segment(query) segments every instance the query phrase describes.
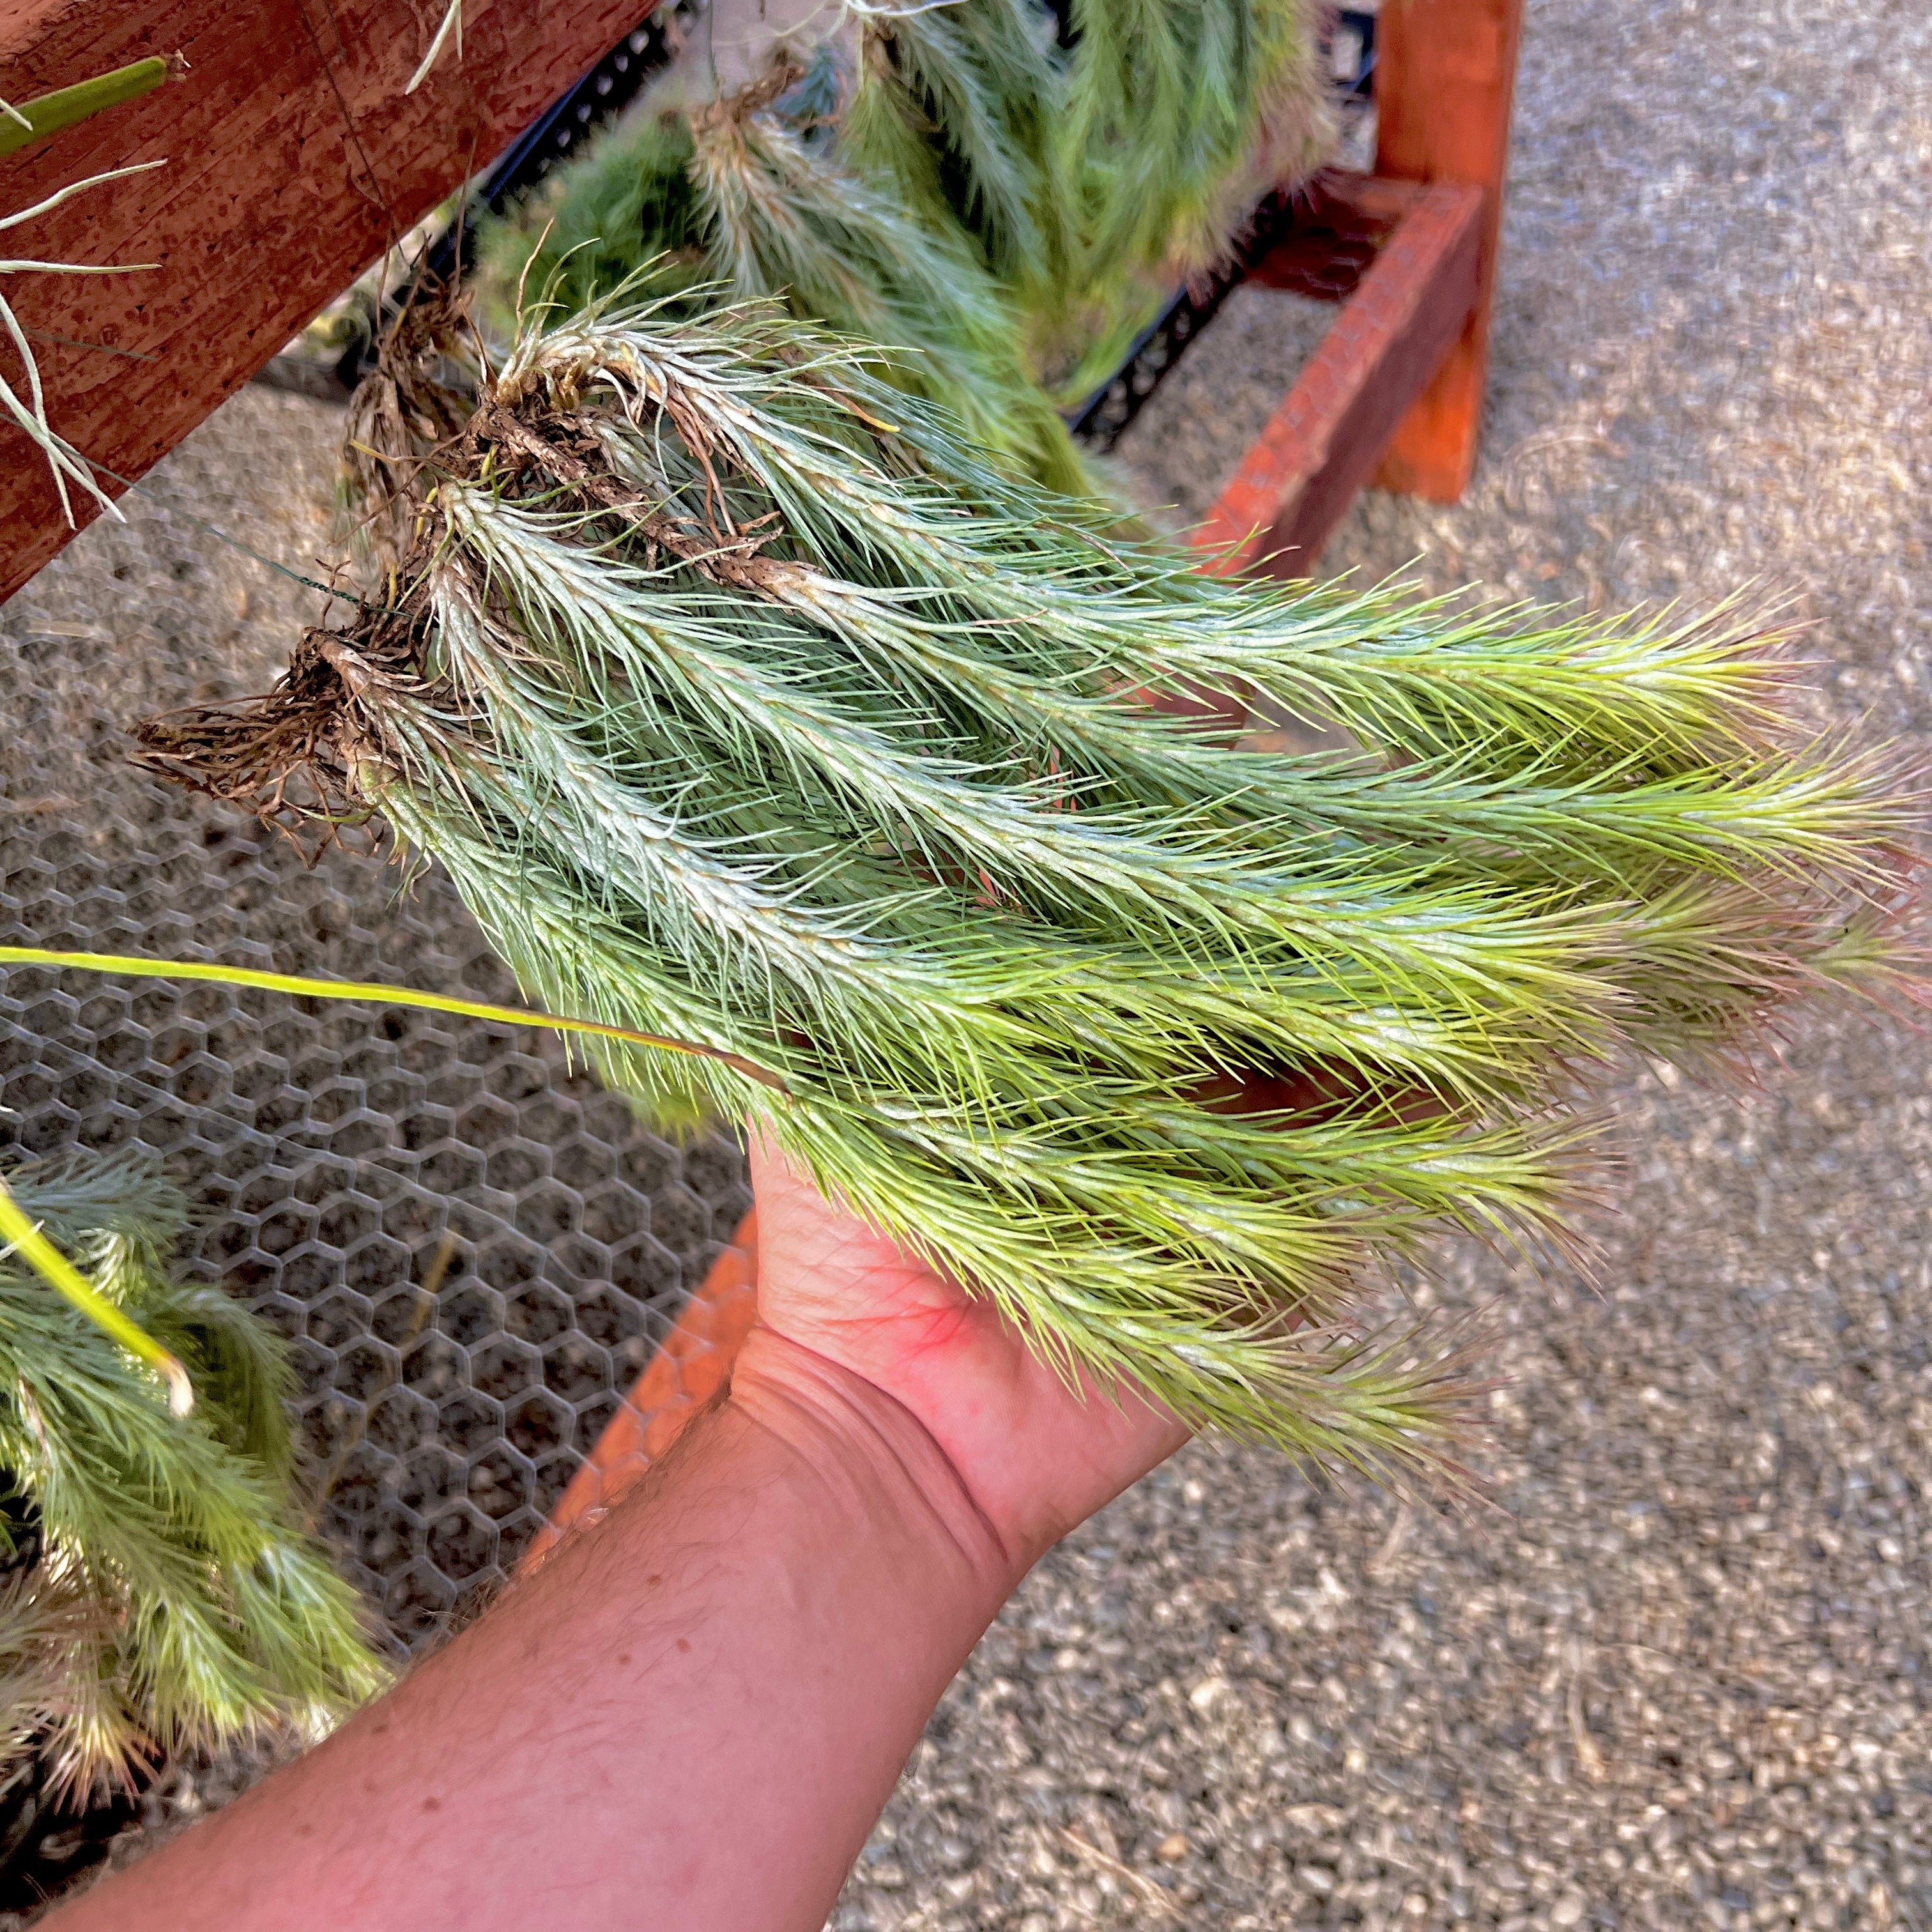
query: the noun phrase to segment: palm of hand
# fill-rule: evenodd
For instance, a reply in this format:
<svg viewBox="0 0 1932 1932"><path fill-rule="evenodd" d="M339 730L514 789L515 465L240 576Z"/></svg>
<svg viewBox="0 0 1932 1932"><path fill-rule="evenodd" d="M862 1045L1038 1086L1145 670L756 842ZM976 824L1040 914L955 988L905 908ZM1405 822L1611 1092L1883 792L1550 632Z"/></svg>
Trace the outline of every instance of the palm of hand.
<svg viewBox="0 0 1932 1932"><path fill-rule="evenodd" d="M1076 1394L994 1309L933 1272L871 1227L838 1210L763 1146L754 1146L752 1163L759 1214L759 1324L856 1376L903 1405L932 1435L1009 1551L1025 1564L1180 1446L1189 1431L1131 1387L1103 1393L1089 1384Z"/></svg>

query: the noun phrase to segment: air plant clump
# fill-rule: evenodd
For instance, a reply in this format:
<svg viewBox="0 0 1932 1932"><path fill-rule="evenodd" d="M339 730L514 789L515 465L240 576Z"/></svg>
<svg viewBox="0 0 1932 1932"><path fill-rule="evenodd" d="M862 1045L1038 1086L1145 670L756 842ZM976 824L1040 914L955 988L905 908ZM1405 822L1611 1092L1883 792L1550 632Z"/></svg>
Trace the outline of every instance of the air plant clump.
<svg viewBox="0 0 1932 1932"><path fill-rule="evenodd" d="M99 1292L138 1322L190 1374L197 1398L191 1415L173 1414L160 1378L82 1312L57 1296L16 1252L0 1250L0 1464L10 1486L0 1505L9 1576L0 1589L0 1775L29 1752L46 1756L60 1784L76 1794L121 1780L145 1757L231 1742L272 1724L315 1730L374 1693L385 1681L354 1594L294 1520L286 1363L278 1340L221 1290L176 1282L166 1260L187 1219L183 1203L149 1161L138 1154L23 1164L7 1175L8 1189L50 1238L80 1263Z"/></svg>
<svg viewBox="0 0 1932 1932"><path fill-rule="evenodd" d="M266 698L144 728L156 768L290 822L380 812L403 845L440 862L533 999L738 1053L782 1083L614 1041L592 1044L606 1076L654 1106L747 1119L834 1196L1015 1317L1062 1368L1132 1378L1184 1414L1314 1457L1388 1472L1441 1457L1467 1364L1456 1336L1364 1325L1372 1268L1446 1228L1508 1244L1562 1244L1594 1125L1580 1090L1622 1050L1720 1067L1787 998L1894 975L1912 794L1882 755L1798 738L1780 719L1787 666L1742 613L1591 621L1202 575L1172 554L1119 539L1099 508L1020 481L945 413L896 388L878 356L754 305L696 318L675 298L526 330L453 434L392 355L406 443L362 458L409 547L352 623L308 632L283 684ZM1259 704L1336 720L1355 750L1287 757L1247 749L1237 718Z"/></svg>
<svg viewBox="0 0 1932 1932"><path fill-rule="evenodd" d="M848 2L861 20L860 73L840 133L840 151L859 170L890 182L926 226L963 230L993 279L1013 294L1036 363L1060 401L1077 400L1113 370L1130 339L1181 282L1222 261L1264 193L1300 186L1328 157L1336 127L1320 76L1316 10L1300 0L1132 0L1128 4L1072 4L1065 47L1058 44L1036 0L960 0L938 8Z"/></svg>
<svg viewBox="0 0 1932 1932"><path fill-rule="evenodd" d="M688 299L783 298L795 316L898 351L892 379L953 411L988 448L1005 452L1051 489L1106 494L1104 480L1071 441L1054 406L1084 394L1180 279L1223 256L1260 192L1305 179L1324 153L1328 117L1316 80L1312 10L1300 0L1199 0L1118 9L1076 4L1070 49L1056 44L1054 17L1035 0L951 0L934 5L846 4L808 61L781 49L766 76L728 98L619 127L508 220L484 224L484 275L506 309L526 285L577 307L607 295L648 264L676 264Z"/></svg>

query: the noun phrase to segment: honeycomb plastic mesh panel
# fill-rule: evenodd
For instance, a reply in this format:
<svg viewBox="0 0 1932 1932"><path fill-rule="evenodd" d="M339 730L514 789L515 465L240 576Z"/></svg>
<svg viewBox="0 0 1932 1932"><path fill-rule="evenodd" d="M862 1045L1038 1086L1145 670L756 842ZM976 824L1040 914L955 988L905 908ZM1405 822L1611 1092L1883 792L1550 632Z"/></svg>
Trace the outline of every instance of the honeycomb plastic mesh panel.
<svg viewBox="0 0 1932 1932"><path fill-rule="evenodd" d="M404 1643L422 1645L507 1574L749 1204L740 1150L722 1136L672 1146L567 1058L556 1036L396 1008L293 1000L266 992L13 967L0 975L0 1142L29 1155L141 1142L160 1150L196 1211L187 1265L238 1294L292 1341L310 1480L326 1492L318 1522ZM404 892L395 868L338 850L310 870L289 842L223 808L150 780L125 763L127 722L164 704L262 686L314 602L282 586L262 594L258 572L136 510L132 528L92 530L0 616L0 686L8 692L14 742L0 753L0 943L128 952L411 984L513 1001L517 991L445 880L432 872ZM236 400L169 465L176 488L213 437L223 472L250 452L316 455L340 421L316 404L255 393ZM313 512L298 496L290 515L298 540Z"/></svg>

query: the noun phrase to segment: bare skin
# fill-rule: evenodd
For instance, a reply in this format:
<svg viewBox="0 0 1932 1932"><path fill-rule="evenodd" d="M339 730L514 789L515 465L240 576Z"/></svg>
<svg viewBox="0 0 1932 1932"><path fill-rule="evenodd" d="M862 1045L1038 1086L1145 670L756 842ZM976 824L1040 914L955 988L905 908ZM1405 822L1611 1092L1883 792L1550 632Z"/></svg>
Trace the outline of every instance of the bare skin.
<svg viewBox="0 0 1932 1932"><path fill-rule="evenodd" d="M697 1420L643 1484L420 1670L304 1758L170 1846L54 1915L57 1932L227 1932L232 1928L650 1928L652 1932L818 1932L935 1702L998 1609L1048 1546L1180 1444L1184 1427L1133 1391L1070 1393L995 1315L824 1200L760 1149L753 1154L760 1224L760 1312L724 1400Z"/></svg>

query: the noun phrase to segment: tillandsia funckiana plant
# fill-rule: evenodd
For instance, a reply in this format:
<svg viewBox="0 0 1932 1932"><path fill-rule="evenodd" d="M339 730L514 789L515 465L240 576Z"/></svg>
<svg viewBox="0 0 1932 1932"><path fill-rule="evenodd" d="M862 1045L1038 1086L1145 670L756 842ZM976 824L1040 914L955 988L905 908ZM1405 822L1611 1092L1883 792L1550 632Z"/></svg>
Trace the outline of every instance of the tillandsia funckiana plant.
<svg viewBox="0 0 1932 1932"><path fill-rule="evenodd" d="M710 300L782 296L797 316L904 351L892 378L946 405L989 447L1011 453L1049 488L1100 492L1102 482L1070 440L1054 407L1094 386L1177 281L1224 255L1260 191L1303 181L1324 154L1329 121L1316 76L1313 10L1304 0L1179 0L1071 7L1070 48L1057 44L1054 16L1037 0L954 0L893 5L848 0L807 64L782 50L764 80L682 116L620 125L508 221L484 226L484 274L505 302L518 286L547 286L578 306L608 292L646 264L668 256Z"/></svg>
<svg viewBox="0 0 1932 1932"><path fill-rule="evenodd" d="M171 1414L165 1384L85 1313L58 1297L18 1253L0 1250L0 1522L7 1579L0 1587L0 1778L30 1751L46 1755L58 1781L77 1793L122 1778L142 1756L234 1741L268 1724L314 1728L370 1695L385 1679L352 1589L294 1520L292 1443L284 1403L290 1372L278 1340L220 1289L176 1282L166 1260L187 1219L182 1201L138 1153L22 1165L6 1175L8 1191L46 1235L86 1268L98 1291L134 1317L189 1372L197 1398L190 1415Z"/></svg>
<svg viewBox="0 0 1932 1932"><path fill-rule="evenodd" d="M1363 1328L1371 1270L1444 1227L1507 1243L1562 1242L1592 1124L1577 1096L1591 1071L1625 1048L1706 1068L1726 1062L1784 999L1896 973L1911 793L1882 755L1799 738L1780 722L1788 667L1742 616L1588 621L1204 575L1170 553L1118 540L1094 505L1047 494L981 454L952 418L893 386L876 355L754 307L701 318L644 304L526 331L454 430L390 367L406 443L361 459L392 498L410 547L353 622L308 633L273 694L143 728L156 768L283 818L381 814L400 842L439 860L533 998L735 1051L783 1084L615 1042L594 1046L608 1078L656 1106L747 1118L838 1198L1016 1318L1055 1363L1136 1379L1189 1418L1383 1471L1441 1456L1463 1369L1456 1337ZM1202 692L1335 719L1358 748L1314 756L1258 753Z"/></svg>

